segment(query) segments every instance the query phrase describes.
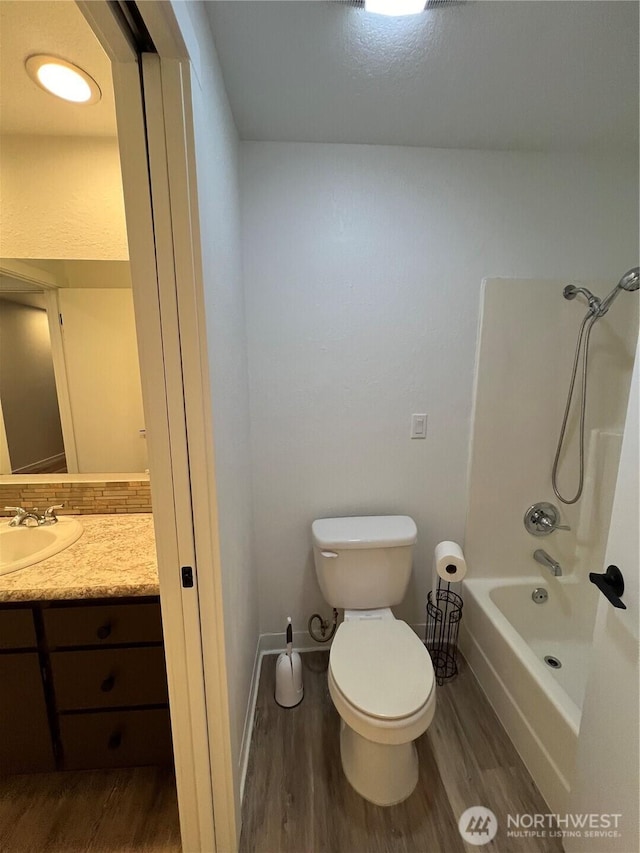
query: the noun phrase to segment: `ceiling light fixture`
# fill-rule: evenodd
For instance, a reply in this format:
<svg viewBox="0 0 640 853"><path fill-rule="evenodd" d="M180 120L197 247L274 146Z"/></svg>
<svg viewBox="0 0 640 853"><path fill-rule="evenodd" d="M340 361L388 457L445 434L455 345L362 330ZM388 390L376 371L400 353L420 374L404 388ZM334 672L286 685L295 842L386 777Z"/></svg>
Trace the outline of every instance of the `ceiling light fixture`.
<svg viewBox="0 0 640 853"><path fill-rule="evenodd" d="M364 7L366 12L389 16L405 16L418 14L424 11L425 7L425 0L365 0Z"/></svg>
<svg viewBox="0 0 640 853"><path fill-rule="evenodd" d="M25 64L27 72L33 81L44 90L64 100L79 104L93 104L101 100L101 92L96 81L82 69L64 60L48 55L35 55L28 58Z"/></svg>

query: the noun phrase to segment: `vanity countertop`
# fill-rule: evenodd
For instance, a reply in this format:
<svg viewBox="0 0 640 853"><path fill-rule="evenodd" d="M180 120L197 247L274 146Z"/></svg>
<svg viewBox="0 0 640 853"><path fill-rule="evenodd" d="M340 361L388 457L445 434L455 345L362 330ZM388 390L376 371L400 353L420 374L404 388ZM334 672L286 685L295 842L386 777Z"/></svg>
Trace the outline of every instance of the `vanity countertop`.
<svg viewBox="0 0 640 853"><path fill-rule="evenodd" d="M0 602L97 598L158 595L159 591L152 513L120 514L75 516L82 525L83 533L76 542L61 552L31 566L0 577Z"/></svg>

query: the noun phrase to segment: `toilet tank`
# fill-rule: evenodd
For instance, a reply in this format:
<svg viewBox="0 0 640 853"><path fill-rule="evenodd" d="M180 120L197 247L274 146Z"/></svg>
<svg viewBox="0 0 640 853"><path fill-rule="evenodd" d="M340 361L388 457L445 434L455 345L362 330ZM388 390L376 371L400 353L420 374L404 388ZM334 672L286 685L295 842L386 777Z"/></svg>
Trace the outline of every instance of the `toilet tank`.
<svg viewBox="0 0 640 853"><path fill-rule="evenodd" d="M409 516L365 516L355 517L318 519L312 523L312 534L315 568L320 587L327 603L336 608L355 609L375 609L399 604L404 597L411 576L413 548L418 534L415 522Z"/></svg>

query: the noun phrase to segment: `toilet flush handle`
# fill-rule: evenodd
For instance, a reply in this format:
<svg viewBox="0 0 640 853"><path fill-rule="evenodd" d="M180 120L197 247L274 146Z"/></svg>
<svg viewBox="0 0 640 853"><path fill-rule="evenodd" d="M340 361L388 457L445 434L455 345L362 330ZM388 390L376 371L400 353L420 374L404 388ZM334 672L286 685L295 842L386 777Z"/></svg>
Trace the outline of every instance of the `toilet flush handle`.
<svg viewBox="0 0 640 853"><path fill-rule="evenodd" d="M333 551L323 550L321 552L321 556L325 557L326 558L336 558L338 557L338 553Z"/></svg>

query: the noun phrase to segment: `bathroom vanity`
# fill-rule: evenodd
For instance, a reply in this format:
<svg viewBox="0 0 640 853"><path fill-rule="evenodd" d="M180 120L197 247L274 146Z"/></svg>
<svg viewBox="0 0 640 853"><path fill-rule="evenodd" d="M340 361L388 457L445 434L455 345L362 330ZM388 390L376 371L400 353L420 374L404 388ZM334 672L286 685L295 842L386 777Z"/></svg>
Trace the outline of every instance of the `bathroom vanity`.
<svg viewBox="0 0 640 853"><path fill-rule="evenodd" d="M149 515L83 516L83 536L66 550L37 564L0 578L0 773L18 773L171 763L172 755L168 701L152 520Z"/></svg>

